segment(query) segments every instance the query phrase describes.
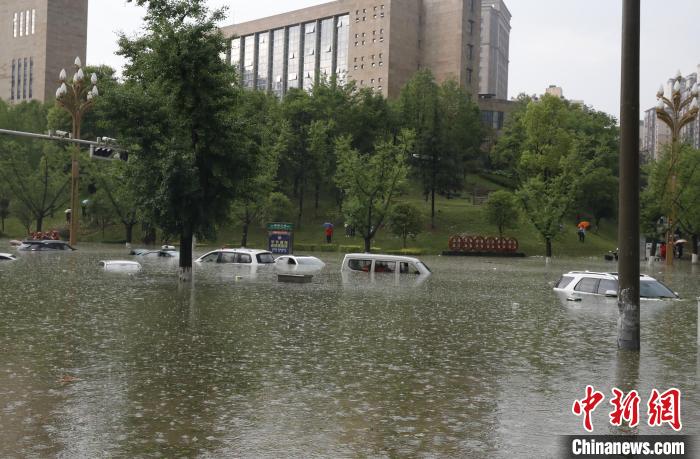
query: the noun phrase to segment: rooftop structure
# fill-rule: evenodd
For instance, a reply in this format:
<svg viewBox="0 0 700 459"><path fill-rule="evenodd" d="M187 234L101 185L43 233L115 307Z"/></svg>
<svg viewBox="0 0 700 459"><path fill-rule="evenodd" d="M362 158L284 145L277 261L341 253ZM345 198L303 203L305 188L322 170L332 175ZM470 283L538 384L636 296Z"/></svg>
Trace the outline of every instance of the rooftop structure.
<svg viewBox="0 0 700 459"><path fill-rule="evenodd" d="M68 67L74 62L76 55L85 63L87 38L88 0L3 0L0 5L0 97L11 103L33 100L45 101L54 99L60 70Z"/></svg>

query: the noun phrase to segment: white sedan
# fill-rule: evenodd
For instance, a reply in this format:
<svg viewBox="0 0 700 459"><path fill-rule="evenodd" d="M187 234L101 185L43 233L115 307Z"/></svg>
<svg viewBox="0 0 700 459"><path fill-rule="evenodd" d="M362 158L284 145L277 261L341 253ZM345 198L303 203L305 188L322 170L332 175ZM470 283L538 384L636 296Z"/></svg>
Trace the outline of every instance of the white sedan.
<svg viewBox="0 0 700 459"><path fill-rule="evenodd" d="M275 267L278 272L287 273L308 273L321 271L325 267L325 263L316 257L308 256L303 256L286 255L278 257L275 261Z"/></svg>

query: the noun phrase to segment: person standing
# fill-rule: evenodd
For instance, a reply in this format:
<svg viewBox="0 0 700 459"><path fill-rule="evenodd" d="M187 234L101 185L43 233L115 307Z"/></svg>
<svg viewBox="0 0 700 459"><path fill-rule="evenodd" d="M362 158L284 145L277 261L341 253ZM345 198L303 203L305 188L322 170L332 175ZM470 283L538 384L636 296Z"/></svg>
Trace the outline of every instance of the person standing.
<svg viewBox="0 0 700 459"><path fill-rule="evenodd" d="M333 231L333 225L326 225L325 231L326 241L329 245L330 244L332 243Z"/></svg>

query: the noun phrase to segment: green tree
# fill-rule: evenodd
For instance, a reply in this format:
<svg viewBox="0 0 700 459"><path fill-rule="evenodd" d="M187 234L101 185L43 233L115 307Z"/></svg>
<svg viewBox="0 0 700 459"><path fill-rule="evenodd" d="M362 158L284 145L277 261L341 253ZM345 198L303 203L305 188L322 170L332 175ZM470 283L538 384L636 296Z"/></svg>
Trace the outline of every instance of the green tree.
<svg viewBox="0 0 700 459"><path fill-rule="evenodd" d="M411 131L403 131L395 141L384 140L377 143L373 154L363 154L351 147L351 138L343 137L337 141L336 148L338 163L335 180L338 186L344 193L343 210L346 220L352 223L363 238L366 252L370 251L372 240L391 212L399 191L407 176L406 157L413 147L414 137Z"/></svg>
<svg viewBox="0 0 700 459"><path fill-rule="evenodd" d="M491 193L485 207L487 221L498 228L499 234L502 237L505 228L511 228L515 227L518 219L518 209L517 202L514 195L508 191L500 190L495 192Z"/></svg>
<svg viewBox="0 0 700 459"><path fill-rule="evenodd" d="M126 89L124 95L131 95L121 105L131 117L132 127L124 129L129 145L137 144L139 148L132 151L133 165L131 169L141 210L149 213L152 220L167 233L180 236L180 280L189 280L192 266L192 242L195 234L205 237L214 235L216 225L226 219L237 190L237 179L249 173L239 151L245 131L235 113L240 96L232 68L219 57L226 52L226 43L217 23L225 18L223 10L209 11L203 0L135 0L138 4L147 6L145 34L134 38L120 36L120 53L128 62L124 71Z"/></svg>
<svg viewBox="0 0 700 459"><path fill-rule="evenodd" d="M602 167L596 167L587 174L580 178L580 189L574 207L592 216L594 220L596 230L600 227L600 223L603 218L614 218L617 213L617 197L619 186L619 182L617 178L610 169Z"/></svg>
<svg viewBox="0 0 700 459"><path fill-rule="evenodd" d="M679 150L675 176L676 184L672 193L671 183L673 175L670 165L670 158L669 149L667 148L661 159L650 165L651 169L649 184L642 194L642 222L648 230L653 230L661 217L669 215L673 203L677 208L676 223L684 233L692 239L691 248L693 254L698 255L698 239L700 235L700 150L692 148L688 145L682 145ZM657 233L657 237L662 235Z"/></svg>
<svg viewBox="0 0 700 459"><path fill-rule="evenodd" d="M423 218L420 210L416 206L409 203L398 203L394 208L389 217L389 227L392 233L402 239L402 247L406 249L407 241L409 237L414 238L421 233L423 226Z"/></svg>
<svg viewBox="0 0 700 459"><path fill-rule="evenodd" d="M0 177L10 191L15 201L22 204L22 212L27 212L31 214L35 224L36 231L42 231L44 219L64 209L68 202L69 178L68 174L70 161L67 153L60 148L53 144L44 144L44 153L38 165L33 165L27 157L21 153L10 154L4 159L0 160Z"/></svg>
<svg viewBox="0 0 700 459"><path fill-rule="evenodd" d="M403 126L416 132L415 150L412 161L414 172L422 180L425 196L431 203L431 227L435 228L435 199L437 193L449 195L462 188L468 160L477 155L482 138L482 131L478 109L469 96L456 82L448 80L439 87L430 70L419 70L402 90L398 103Z"/></svg>
<svg viewBox="0 0 700 459"><path fill-rule="evenodd" d="M277 102L275 97L264 92L250 91L242 95L243 102L240 106L241 118L246 124L246 142L243 149L251 166L252 174L240 180L238 193L232 205L232 216L242 227L242 234L241 247L247 247L250 226L262 219L269 197L276 187L276 178L278 170L280 151L284 150L286 137L278 133L274 129L278 122L276 106Z"/></svg>
<svg viewBox="0 0 700 459"><path fill-rule="evenodd" d="M547 259L552 256L552 242L560 232L564 218L571 208L581 188L581 178L587 176L595 165L595 160L586 160L580 153L578 148L576 128L572 123L568 103L558 98L546 95L539 101L530 102L522 119L522 128L525 135L522 152L518 166L521 185L517 193L518 198L526 215L545 242Z"/></svg>
<svg viewBox="0 0 700 459"><path fill-rule="evenodd" d="M128 165L122 161L113 161L109 162L95 161L88 164L86 169L89 176L96 186L98 196L92 199L100 199L100 205L108 209L100 209L100 213L106 215L111 212L111 217L116 218L124 227L125 240L128 244L133 242L133 229L141 221L138 209L138 199L135 188L128 178Z"/></svg>

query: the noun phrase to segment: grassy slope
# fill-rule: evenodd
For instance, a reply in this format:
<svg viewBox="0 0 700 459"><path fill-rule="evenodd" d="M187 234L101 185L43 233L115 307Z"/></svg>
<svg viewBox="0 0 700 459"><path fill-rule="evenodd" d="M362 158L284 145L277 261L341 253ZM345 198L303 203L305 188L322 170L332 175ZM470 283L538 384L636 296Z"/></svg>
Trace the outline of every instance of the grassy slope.
<svg viewBox="0 0 700 459"><path fill-rule="evenodd" d="M483 214L483 207L471 205L471 195L449 200L441 197L436 201L436 230L429 230L429 218L430 206L416 193L411 193L400 200L413 203L424 211L425 219L425 231L414 240L408 240L409 247L420 248L424 253L435 254L448 250L447 243L450 236L457 233L465 233L475 235L497 235L497 229L485 221ZM604 221L599 235L588 231L585 243L579 244L573 220L566 225L563 232L553 245L554 255L581 256L599 256L616 247L616 228L613 222ZM306 209L301 229L295 232L295 243L300 244L325 245L325 239L322 224L332 215L337 215L337 210L329 200L322 200L319 212L314 212L312 199L305 199L309 204ZM520 242L521 251L529 255L544 255L544 244L532 226L525 218L521 216L516 229L507 229L504 235L517 238ZM121 225L115 225L106 231L104 239L100 230L83 228L82 240L94 242L123 240L123 230ZM239 246L241 234L240 228L230 225L220 230L219 240L210 242L211 245L222 245ZM381 229L373 245L385 250L401 249L401 241L389 233L386 229ZM360 237L345 238L342 220L336 221L335 244L360 246L364 245ZM266 247L266 231L261 228L252 228L248 245L252 247ZM6 232L10 237L19 238L24 234L24 230L16 220L11 218L6 223ZM479 177L469 176L467 189L471 189L476 185L482 188L496 189L499 187ZM63 223L62 217L47 221L45 228L52 228ZM137 228L135 234L136 241L140 236Z"/></svg>

